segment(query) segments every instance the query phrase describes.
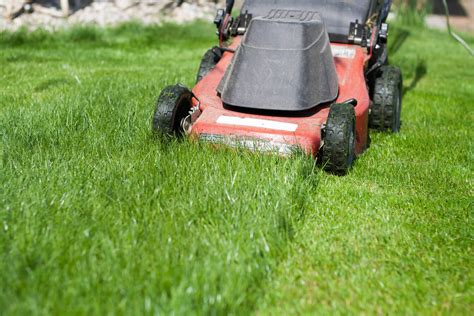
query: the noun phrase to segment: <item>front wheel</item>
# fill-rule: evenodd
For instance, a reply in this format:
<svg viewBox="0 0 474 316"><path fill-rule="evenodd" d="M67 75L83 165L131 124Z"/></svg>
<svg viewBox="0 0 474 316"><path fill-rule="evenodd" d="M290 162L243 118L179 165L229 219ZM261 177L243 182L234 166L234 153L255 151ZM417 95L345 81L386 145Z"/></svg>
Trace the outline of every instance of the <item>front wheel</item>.
<svg viewBox="0 0 474 316"><path fill-rule="evenodd" d="M165 135L177 135L181 131L181 120L188 115L192 105L192 92L187 88L179 84L178 85L168 86L163 89L157 101L155 111L153 117L153 130L156 134Z"/></svg>
<svg viewBox="0 0 474 316"><path fill-rule="evenodd" d="M322 162L325 170L336 175L345 175L352 166L355 159L355 141L356 137L355 112L352 104L341 103L339 104L333 104L330 109L328 118L324 132L322 152Z"/></svg>

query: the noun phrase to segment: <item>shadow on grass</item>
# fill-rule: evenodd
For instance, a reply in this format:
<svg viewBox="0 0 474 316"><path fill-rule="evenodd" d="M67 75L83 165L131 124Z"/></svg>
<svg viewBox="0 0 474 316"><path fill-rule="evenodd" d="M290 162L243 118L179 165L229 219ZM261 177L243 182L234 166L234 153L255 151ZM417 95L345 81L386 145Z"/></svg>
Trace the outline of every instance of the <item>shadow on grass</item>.
<svg viewBox="0 0 474 316"><path fill-rule="evenodd" d="M71 80L70 80L63 78L53 78L55 79L51 79L44 81L35 87L34 90L36 92L41 92L57 86L68 85L75 83Z"/></svg>
<svg viewBox="0 0 474 316"><path fill-rule="evenodd" d="M426 63L424 59L418 61L416 66L415 71L413 78L410 83L407 87L404 87L403 96L415 89L417 85L422 78L426 76L427 72L427 68Z"/></svg>
<svg viewBox="0 0 474 316"><path fill-rule="evenodd" d="M402 29L397 29L394 29L390 37L389 54L390 55L396 54L398 51L403 45L411 33L409 31Z"/></svg>
<svg viewBox="0 0 474 316"><path fill-rule="evenodd" d="M401 28L394 28L391 34L389 49L389 55L396 54L403 46L408 38L410 37L411 33L409 30ZM413 78L408 86L404 86L403 96L409 92L415 89L419 82L427 73L427 65L424 59L417 60L416 67L407 67L414 70L413 74L406 77Z"/></svg>

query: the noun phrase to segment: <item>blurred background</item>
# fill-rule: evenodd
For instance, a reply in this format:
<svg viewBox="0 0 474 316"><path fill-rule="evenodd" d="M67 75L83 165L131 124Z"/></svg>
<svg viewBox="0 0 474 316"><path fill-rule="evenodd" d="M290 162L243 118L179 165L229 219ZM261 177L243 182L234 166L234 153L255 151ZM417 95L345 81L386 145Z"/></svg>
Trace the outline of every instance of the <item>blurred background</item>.
<svg viewBox="0 0 474 316"><path fill-rule="evenodd" d="M92 24L102 26L116 25L124 22L137 21L147 24L156 24L165 21L180 23L188 22L198 19L211 19L217 8L223 5L224 0L0 0L0 29L8 29L13 30L23 27L30 29L42 28L53 29L71 24ZM406 22L419 24L424 22L430 27L442 29L446 28L445 12L442 0L395 0L393 8L395 12L401 13ZM452 17L451 22L455 29L466 32L474 32L474 0L448 0L449 11ZM243 2L238 0L237 5Z"/></svg>

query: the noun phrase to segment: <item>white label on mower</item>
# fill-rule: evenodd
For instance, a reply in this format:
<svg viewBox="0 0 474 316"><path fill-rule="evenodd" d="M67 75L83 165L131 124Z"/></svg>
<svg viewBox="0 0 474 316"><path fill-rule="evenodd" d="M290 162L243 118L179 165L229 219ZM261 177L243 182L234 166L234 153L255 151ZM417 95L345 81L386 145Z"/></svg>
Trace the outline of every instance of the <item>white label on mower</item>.
<svg viewBox="0 0 474 316"><path fill-rule="evenodd" d="M355 55L356 52L354 48L350 48L341 46L331 46L333 57L340 58L345 58L352 59L356 56Z"/></svg>
<svg viewBox="0 0 474 316"><path fill-rule="evenodd" d="M265 153L271 152L272 153L276 153L282 155L289 155L300 150L299 145L293 145L289 144L270 141L259 139L239 137L226 136L210 134L200 134L199 139L203 141L216 144L220 144L228 146L235 148L245 148L254 151Z"/></svg>
<svg viewBox="0 0 474 316"><path fill-rule="evenodd" d="M298 127L298 124L289 123L274 121L258 119L249 118L245 118L226 116L220 116L217 120L217 124L231 125L252 127L269 129L278 130L282 131L295 132Z"/></svg>

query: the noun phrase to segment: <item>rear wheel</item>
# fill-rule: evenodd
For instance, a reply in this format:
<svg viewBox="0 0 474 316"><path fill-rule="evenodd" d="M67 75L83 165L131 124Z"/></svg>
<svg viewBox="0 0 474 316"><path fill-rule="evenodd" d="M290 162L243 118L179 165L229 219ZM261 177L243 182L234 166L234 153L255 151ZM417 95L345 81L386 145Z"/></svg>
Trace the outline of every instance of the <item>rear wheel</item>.
<svg viewBox="0 0 474 316"><path fill-rule="evenodd" d="M220 60L222 56L222 54L219 48L217 47L213 47L206 52L202 58L200 66L197 75L196 79L196 83L197 83L203 79L217 64Z"/></svg>
<svg viewBox="0 0 474 316"><path fill-rule="evenodd" d="M163 135L177 135L181 129L181 120L187 116L192 105L192 92L187 88L178 84L179 85L168 86L163 89L157 101L153 119L153 131L158 134Z"/></svg>
<svg viewBox="0 0 474 316"><path fill-rule="evenodd" d="M324 144L322 148L322 161L325 171L339 175L345 175L352 166L355 159L355 138L356 140L355 112L352 104L340 103L342 104L334 104L331 106L323 138Z"/></svg>
<svg viewBox="0 0 474 316"><path fill-rule="evenodd" d="M382 131L390 131L394 133L399 132L401 125L402 93L402 76L399 68L392 66L382 66L378 71L376 78L374 80L372 95L372 104L370 109L369 124L370 128Z"/></svg>

